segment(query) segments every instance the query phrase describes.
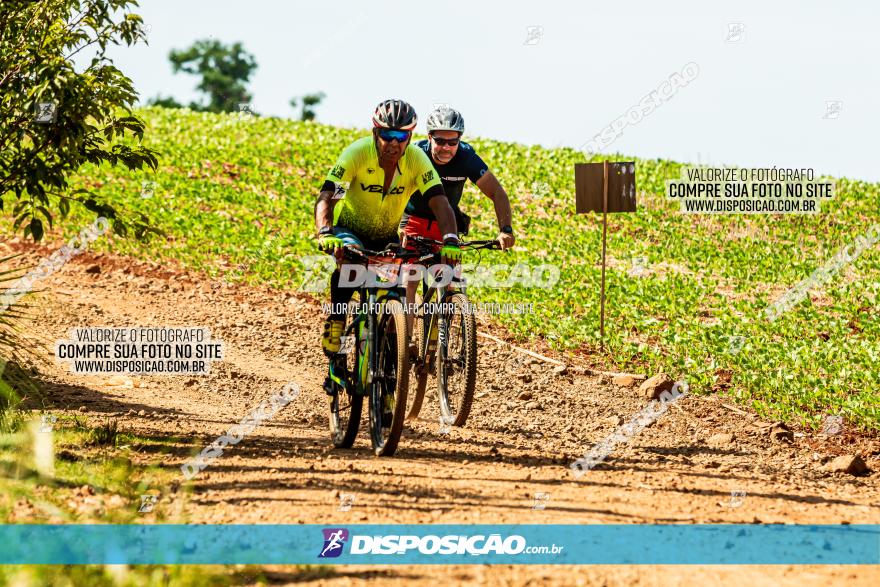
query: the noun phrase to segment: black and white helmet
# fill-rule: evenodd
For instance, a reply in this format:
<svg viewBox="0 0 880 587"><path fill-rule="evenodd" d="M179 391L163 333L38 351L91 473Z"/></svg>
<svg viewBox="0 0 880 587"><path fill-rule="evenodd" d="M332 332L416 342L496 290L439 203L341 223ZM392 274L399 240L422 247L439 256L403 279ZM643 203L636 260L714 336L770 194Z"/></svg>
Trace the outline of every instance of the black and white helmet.
<svg viewBox="0 0 880 587"><path fill-rule="evenodd" d="M382 102L375 108L372 119L374 127L401 130L413 130L417 124L417 117L415 109L408 103L404 101L396 99L390 99Z"/></svg>
<svg viewBox="0 0 880 587"><path fill-rule="evenodd" d="M462 115L457 110L444 106L436 109L428 116L427 123L427 129L428 133L439 130L448 131L464 132L464 120Z"/></svg>

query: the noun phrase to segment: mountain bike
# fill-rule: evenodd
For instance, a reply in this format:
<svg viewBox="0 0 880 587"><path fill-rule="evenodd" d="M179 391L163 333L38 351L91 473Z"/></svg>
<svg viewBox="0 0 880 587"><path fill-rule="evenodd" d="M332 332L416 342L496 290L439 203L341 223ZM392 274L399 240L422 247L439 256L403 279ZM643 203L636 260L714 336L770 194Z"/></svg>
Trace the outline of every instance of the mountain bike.
<svg viewBox="0 0 880 587"><path fill-rule="evenodd" d="M429 374L435 371L442 423L462 427L468 418L472 403L476 383L477 351L476 341L477 331L474 312L466 293L466 284L464 280L454 277L445 285L441 285L442 280L435 280L431 283L423 282L421 295L416 299L413 332L418 351L415 359L411 360L410 371L412 402L406 419L413 419L417 417L422 407ZM422 237L407 237L407 246L423 254L442 246L442 242ZM484 249L500 250L500 243L496 240L479 240L460 243L464 252Z"/></svg>
<svg viewBox="0 0 880 587"><path fill-rule="evenodd" d="M374 453L378 456L392 456L396 451L404 423L409 371L407 349L408 340L401 289L392 284L387 287L378 286L374 287L364 286L358 288L356 305L348 304L356 311L347 313L340 350L331 359L327 390L331 397L330 430L334 445L339 448L348 448L352 446L359 430L363 400L367 397L371 440ZM399 264L413 255L390 250L373 251L348 245L341 249L343 260L375 270Z"/></svg>

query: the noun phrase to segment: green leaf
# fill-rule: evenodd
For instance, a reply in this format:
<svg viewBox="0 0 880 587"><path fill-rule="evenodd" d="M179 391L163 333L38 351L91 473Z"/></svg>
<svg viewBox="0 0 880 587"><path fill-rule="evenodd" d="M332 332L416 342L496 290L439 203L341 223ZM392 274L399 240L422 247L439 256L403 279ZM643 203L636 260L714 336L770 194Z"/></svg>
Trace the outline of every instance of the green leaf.
<svg viewBox="0 0 880 587"><path fill-rule="evenodd" d="M51 214L47 208L43 206L38 206L36 209L46 218L49 223L50 229L52 228L53 224L53 219Z"/></svg>
<svg viewBox="0 0 880 587"><path fill-rule="evenodd" d="M24 221L26 219L31 216L28 212L24 212L16 219L13 225L13 231L16 232Z"/></svg>
<svg viewBox="0 0 880 587"><path fill-rule="evenodd" d="M43 228L42 221L35 217L33 217L28 227L35 241L39 242L42 238L44 233Z"/></svg>

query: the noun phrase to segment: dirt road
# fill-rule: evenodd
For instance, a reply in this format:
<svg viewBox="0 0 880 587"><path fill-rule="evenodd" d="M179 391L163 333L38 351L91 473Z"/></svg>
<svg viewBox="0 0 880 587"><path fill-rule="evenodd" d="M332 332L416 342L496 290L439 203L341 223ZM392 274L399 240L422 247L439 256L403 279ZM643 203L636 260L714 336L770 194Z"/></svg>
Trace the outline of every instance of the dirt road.
<svg viewBox="0 0 880 587"><path fill-rule="evenodd" d="M289 381L301 386L302 395L197 476L185 512L188 521L207 523L818 523L880 523L880 440L844 433L828 438L793 428L793 442L772 439L766 423L722 396L688 394L627 444L619 445L605 463L576 480L567 465L645 407L635 387L618 387L571 361L564 372L495 342L480 339L477 398L467 427L441 434L434 396L430 396L421 418L407 427L395 458L374 458L363 430L352 450L333 450L328 431L328 401L320 386L327 362L318 346L322 316L317 301L301 295L209 281L197 274L106 255L82 255L43 283L45 290L36 300L37 333L47 354L72 326L204 326L225 343L226 357L207 377L161 376L122 378L71 375L57 362L43 376L54 409L117 419L121 427L149 435L190 434L204 447ZM506 584L660 585L698 580L708 584L878 584L878 567L645 567L473 567L431 567L341 568L334 578L315 579L315 583L354 584L374 578L390 584L447 580L453 583ZM835 455L861 453L873 473L860 477L824 471L822 464ZM18 244L5 247L29 251L22 263L33 262L45 253ZM279 567L272 575L281 584L292 577ZM340 510L341 494L353 495L348 511ZM190 455L182 450L170 467L179 467Z"/></svg>

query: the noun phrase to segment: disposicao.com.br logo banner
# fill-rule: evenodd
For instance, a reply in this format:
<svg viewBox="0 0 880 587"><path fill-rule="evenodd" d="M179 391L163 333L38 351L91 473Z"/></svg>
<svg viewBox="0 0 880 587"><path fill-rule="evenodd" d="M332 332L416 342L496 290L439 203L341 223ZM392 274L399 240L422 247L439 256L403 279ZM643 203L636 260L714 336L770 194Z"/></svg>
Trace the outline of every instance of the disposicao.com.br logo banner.
<svg viewBox="0 0 880 587"><path fill-rule="evenodd" d="M334 565L357 564L684 564L819 564L880 565L880 525L775 525L753 524L610 525L602 524L539 525L393 525L366 524L335 527L324 525L142 525L80 524L49 525L13 524L0 526L0 564L330 564Z"/></svg>
<svg viewBox="0 0 880 587"><path fill-rule="evenodd" d="M458 555L484 556L493 554L509 556L522 554L545 555L558 555L564 550L564 546L554 544L535 546L528 546L525 536L514 534L503 536L499 533L488 534L472 533L468 534L360 534L352 535L348 554L353 556L360 555ZM324 543L318 558L337 558L342 554L350 535L348 529L342 528L323 529Z"/></svg>

